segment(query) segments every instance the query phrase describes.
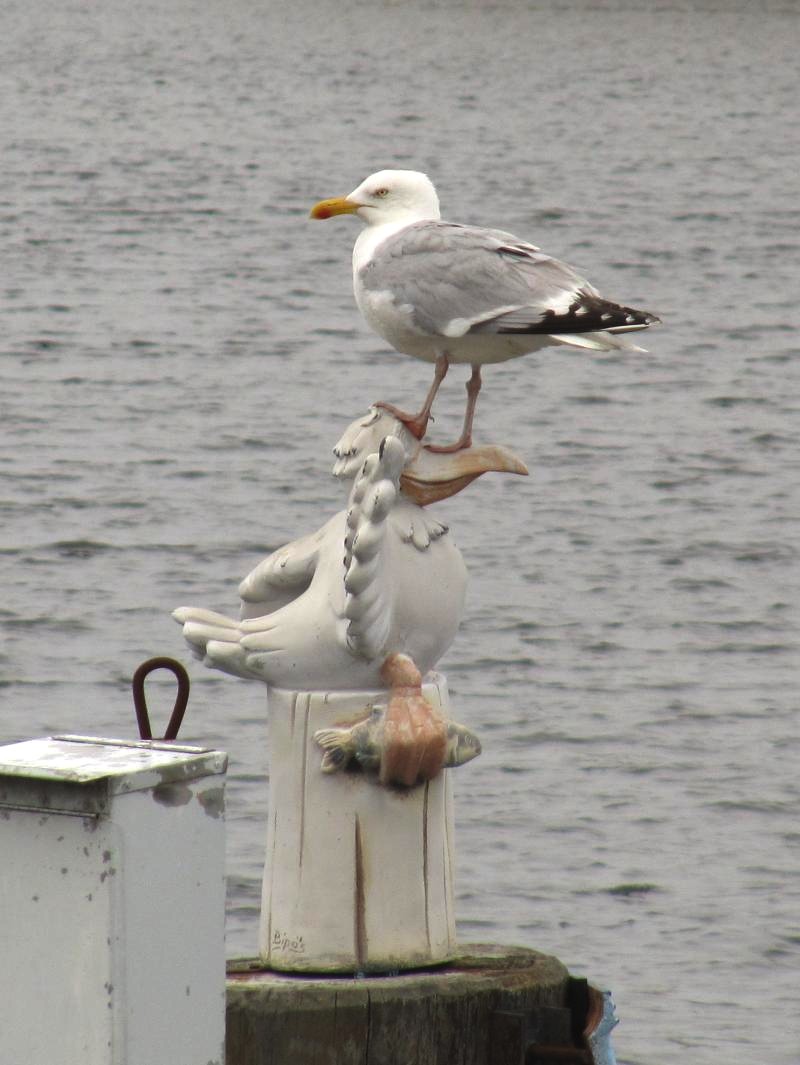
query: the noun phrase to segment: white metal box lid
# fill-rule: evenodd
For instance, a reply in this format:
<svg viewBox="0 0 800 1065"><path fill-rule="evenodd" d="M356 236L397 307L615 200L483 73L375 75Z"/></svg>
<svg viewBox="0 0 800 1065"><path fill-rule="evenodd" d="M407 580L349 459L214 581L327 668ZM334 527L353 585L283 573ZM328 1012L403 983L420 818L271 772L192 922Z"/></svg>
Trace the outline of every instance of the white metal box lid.
<svg viewBox="0 0 800 1065"><path fill-rule="evenodd" d="M107 811L111 796L224 773L227 767L227 755L220 751L160 741L125 741L96 737L64 735L19 742L0 748L0 807L58 810L68 813L96 815Z"/></svg>

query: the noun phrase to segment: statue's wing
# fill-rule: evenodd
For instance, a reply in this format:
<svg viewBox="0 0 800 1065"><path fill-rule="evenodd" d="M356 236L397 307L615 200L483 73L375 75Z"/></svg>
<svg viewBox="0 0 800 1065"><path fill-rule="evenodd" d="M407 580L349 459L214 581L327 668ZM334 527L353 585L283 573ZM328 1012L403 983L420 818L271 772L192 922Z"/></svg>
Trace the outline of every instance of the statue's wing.
<svg viewBox="0 0 800 1065"><path fill-rule="evenodd" d="M400 475L407 458L401 442L395 436L387 436L382 442L378 451L368 456L354 482L348 505L345 545L345 594L346 642L351 652L370 661L385 655L393 620L394 602L400 578L388 563L387 538L393 533L387 520L398 497Z"/></svg>
<svg viewBox="0 0 800 1065"><path fill-rule="evenodd" d="M244 578L239 587L239 594L242 601L242 618L253 618L274 612L300 596L309 586L316 570L320 547L327 528L327 524L314 533L298 539L278 549L260 563Z"/></svg>
<svg viewBox="0 0 800 1065"><path fill-rule="evenodd" d="M248 667L244 650L240 645L241 631L237 621L219 613L201 607L181 607L172 612L172 616L182 627L184 637L193 655L209 667L218 669L237 676L249 678L256 676Z"/></svg>

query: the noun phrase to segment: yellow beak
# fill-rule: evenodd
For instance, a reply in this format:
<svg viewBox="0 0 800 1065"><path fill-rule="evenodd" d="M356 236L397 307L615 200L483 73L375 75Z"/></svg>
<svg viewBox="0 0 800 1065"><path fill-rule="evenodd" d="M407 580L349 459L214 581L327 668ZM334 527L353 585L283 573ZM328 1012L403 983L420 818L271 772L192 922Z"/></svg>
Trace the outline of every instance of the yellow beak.
<svg viewBox="0 0 800 1065"><path fill-rule="evenodd" d="M326 219L338 215L357 212L360 205L351 201L345 197L338 197L320 201L313 206L310 212L311 219Z"/></svg>

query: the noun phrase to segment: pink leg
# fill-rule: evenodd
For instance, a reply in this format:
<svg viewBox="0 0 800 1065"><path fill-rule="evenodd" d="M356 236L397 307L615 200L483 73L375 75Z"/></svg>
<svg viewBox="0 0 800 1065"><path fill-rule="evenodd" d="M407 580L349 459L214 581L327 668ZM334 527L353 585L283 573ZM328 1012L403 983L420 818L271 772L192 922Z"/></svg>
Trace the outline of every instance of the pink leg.
<svg viewBox="0 0 800 1065"><path fill-rule="evenodd" d="M481 388L481 374L479 365L473 365L470 378L466 386L468 398L461 436L454 444L445 446L433 445L428 445L427 450L437 453L452 453L470 447L472 443L472 428L477 398Z"/></svg>
<svg viewBox="0 0 800 1065"><path fill-rule="evenodd" d="M421 409L416 415L410 415L391 404L383 401L377 402L373 405L387 411L404 424L419 441L424 438L432 407L440 386L449 369L449 360L447 354L442 354L436 359L434 378Z"/></svg>

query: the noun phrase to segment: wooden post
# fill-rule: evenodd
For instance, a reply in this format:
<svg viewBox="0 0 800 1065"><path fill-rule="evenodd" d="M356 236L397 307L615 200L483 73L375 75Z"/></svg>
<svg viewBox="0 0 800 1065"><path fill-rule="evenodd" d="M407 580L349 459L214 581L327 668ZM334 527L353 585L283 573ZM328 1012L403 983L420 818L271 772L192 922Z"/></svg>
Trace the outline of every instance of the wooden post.
<svg viewBox="0 0 800 1065"><path fill-rule="evenodd" d="M326 977L306 978L264 971L257 962L229 962L227 1006L226 1065L477 1065L520 1065L525 1059L525 1038L499 1040L495 1020L497 1011L518 1011L539 1025L551 1043L558 1040L565 1049L570 1045L569 973L557 959L525 948L473 946L444 968L393 976L356 979ZM585 1061L563 1050L546 1059L547 1063Z"/></svg>
<svg viewBox="0 0 800 1065"><path fill-rule="evenodd" d="M386 702L387 692L291 692L270 687L268 695L270 727L270 809L260 937L260 954L265 966L279 970L301 972L383 972L442 963L456 951L453 899L453 819L449 769L429 783L409 789L380 787L373 773L344 770L331 775L320 772L323 752L314 740L314 732L358 718L371 703ZM427 698L449 718L447 685L443 676L434 675L423 689Z"/></svg>

